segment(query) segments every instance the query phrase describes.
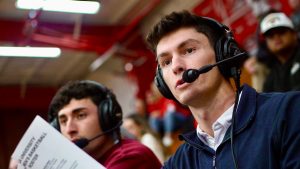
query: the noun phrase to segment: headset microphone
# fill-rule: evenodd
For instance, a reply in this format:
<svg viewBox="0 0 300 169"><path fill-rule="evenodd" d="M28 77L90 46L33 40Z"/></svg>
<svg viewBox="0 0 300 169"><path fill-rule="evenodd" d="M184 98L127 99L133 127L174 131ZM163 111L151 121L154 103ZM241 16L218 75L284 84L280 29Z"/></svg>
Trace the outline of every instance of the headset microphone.
<svg viewBox="0 0 300 169"><path fill-rule="evenodd" d="M78 146L79 148L83 148L87 146L89 143L90 142L96 139L97 138L102 136L106 134L106 132L102 133L100 133L100 134L92 138L93 139L82 138L75 141L74 140L74 144Z"/></svg>
<svg viewBox="0 0 300 169"><path fill-rule="evenodd" d="M82 138L80 139L79 139L75 141L74 140L74 144L78 146L79 148L83 148L87 146L89 143L91 141L86 138Z"/></svg>
<svg viewBox="0 0 300 169"><path fill-rule="evenodd" d="M90 142L102 136L106 135L106 134L111 132L116 129L120 127L122 123L122 121L120 122L114 127L108 130L103 132L104 133L101 133L90 139L85 138L81 138L77 140L74 141L74 144L78 146L79 148L83 148L87 146Z"/></svg>
<svg viewBox="0 0 300 169"><path fill-rule="evenodd" d="M220 61L214 64L212 64L206 65L197 70L198 69L189 69L187 70L183 73L182 78L184 82L191 83L195 81L199 76L201 74L205 73L209 71L214 67L218 65L225 63L223 62L233 61L237 59L242 56L246 56L246 53L244 52L242 53L240 53L234 56Z"/></svg>

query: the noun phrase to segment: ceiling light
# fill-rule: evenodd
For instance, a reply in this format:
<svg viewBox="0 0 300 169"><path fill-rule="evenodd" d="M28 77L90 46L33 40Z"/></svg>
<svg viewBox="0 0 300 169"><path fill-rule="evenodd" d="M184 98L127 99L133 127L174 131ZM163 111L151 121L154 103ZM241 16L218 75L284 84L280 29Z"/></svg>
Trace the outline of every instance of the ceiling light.
<svg viewBox="0 0 300 169"><path fill-rule="evenodd" d="M100 7L100 3L97 1L89 1L71 0L20 0L16 1L16 7L18 8L32 10L37 10L41 9L47 11L67 12L72 13L92 14L93 14L97 13Z"/></svg>
<svg viewBox="0 0 300 169"><path fill-rule="evenodd" d="M61 52L60 48L48 47L0 47L0 56L9 57L45 57L52 58L60 56Z"/></svg>

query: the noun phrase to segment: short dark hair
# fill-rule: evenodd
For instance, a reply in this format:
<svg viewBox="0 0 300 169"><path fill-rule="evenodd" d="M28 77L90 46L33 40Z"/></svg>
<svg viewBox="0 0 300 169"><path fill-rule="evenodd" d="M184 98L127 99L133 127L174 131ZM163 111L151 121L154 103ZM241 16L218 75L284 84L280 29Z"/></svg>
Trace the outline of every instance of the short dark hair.
<svg viewBox="0 0 300 169"><path fill-rule="evenodd" d="M208 37L209 42L211 46L215 49L215 45L219 38L223 36L224 35L224 31L220 26L216 26L216 24L209 20L199 16L193 14L185 10L184 10L180 12L172 12L171 14L167 15L160 20L153 28L148 34L146 39L149 45L149 47L155 54L156 52L156 48L158 43L161 39L162 38L170 33L175 31L181 28L188 28L190 27L195 28L196 31L202 33Z"/></svg>
<svg viewBox="0 0 300 169"><path fill-rule="evenodd" d="M90 81L71 81L59 89L53 98L49 106L48 113L48 118L51 123L56 117L57 119L58 112L73 99L77 99L78 100L88 98L90 98L94 104L98 107L102 101L107 98L106 97L107 93L105 91L103 86L103 91L99 86L101 85L97 83Z"/></svg>

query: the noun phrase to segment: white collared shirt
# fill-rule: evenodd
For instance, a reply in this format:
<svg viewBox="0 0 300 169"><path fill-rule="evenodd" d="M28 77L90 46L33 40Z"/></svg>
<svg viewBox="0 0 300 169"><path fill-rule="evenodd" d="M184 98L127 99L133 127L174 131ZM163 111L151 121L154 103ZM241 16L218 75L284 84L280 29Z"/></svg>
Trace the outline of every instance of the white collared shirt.
<svg viewBox="0 0 300 169"><path fill-rule="evenodd" d="M202 142L216 151L219 145L221 144L226 133L231 124L232 116L233 112L234 104L233 104L213 123L212 128L214 133L214 137L211 136L206 133L200 128L199 123L197 126L197 135L198 137ZM239 96L239 99L238 104L242 95L242 91Z"/></svg>
<svg viewBox="0 0 300 169"><path fill-rule="evenodd" d="M211 136L206 133L201 129L200 128L199 124L198 123L197 130L197 135L202 142L210 147L216 151L217 148L221 143L224 137L227 130L230 126L231 124L232 115L233 111L233 106L235 105L233 105L228 109L213 123L212 128L214 133L214 137Z"/></svg>

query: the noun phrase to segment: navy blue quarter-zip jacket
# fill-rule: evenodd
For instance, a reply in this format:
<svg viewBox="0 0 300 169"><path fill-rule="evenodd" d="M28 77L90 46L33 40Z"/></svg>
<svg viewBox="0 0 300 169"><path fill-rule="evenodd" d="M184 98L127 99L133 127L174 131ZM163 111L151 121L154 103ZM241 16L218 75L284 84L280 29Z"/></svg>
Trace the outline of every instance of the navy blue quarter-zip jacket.
<svg viewBox="0 0 300 169"><path fill-rule="evenodd" d="M300 92L274 93L258 93L251 87L244 85L242 94L236 115L234 131L234 150L239 169L300 169ZM230 141L230 128L229 128L220 146L215 151L203 143L197 136L196 131L179 136L184 142L178 149L174 155L165 163L163 168L168 169L234 169L234 166Z"/></svg>

